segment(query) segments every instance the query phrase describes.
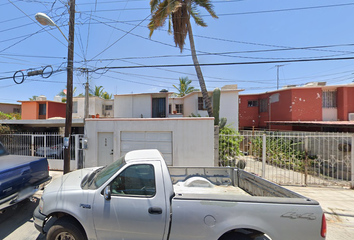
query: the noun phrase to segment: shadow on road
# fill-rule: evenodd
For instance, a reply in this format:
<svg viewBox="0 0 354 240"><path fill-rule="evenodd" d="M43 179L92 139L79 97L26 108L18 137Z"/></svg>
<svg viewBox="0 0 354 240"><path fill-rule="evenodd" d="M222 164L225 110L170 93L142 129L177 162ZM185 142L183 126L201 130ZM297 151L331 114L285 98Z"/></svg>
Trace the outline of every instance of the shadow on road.
<svg viewBox="0 0 354 240"><path fill-rule="evenodd" d="M10 235L11 233L24 224L28 222L34 223L33 222L33 212L37 206L39 202L39 199L34 198L38 201L32 202L27 199L21 202L14 207L8 207L4 213L0 214L0 239L3 239Z"/></svg>

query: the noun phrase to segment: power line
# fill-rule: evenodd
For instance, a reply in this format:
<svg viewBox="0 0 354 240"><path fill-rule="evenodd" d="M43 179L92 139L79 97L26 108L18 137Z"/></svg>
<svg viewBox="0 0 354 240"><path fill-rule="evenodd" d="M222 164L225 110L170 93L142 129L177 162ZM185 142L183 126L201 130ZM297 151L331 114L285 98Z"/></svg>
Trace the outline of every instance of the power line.
<svg viewBox="0 0 354 240"><path fill-rule="evenodd" d="M267 64L286 63L299 62L303 62L324 61L328 61L349 60L353 60L354 58L354 57L344 57L340 58L330 58L308 59L298 59L292 60L272 61L268 61L246 62L239 62L217 63L202 63L198 65L200 66L220 66L241 65L246 65ZM146 68L167 67L193 67L196 65L192 64L174 64L168 65L164 64L162 65L151 65L135 66L131 66L109 67L104 67L98 68L94 71L100 70L107 69L123 69L142 68Z"/></svg>

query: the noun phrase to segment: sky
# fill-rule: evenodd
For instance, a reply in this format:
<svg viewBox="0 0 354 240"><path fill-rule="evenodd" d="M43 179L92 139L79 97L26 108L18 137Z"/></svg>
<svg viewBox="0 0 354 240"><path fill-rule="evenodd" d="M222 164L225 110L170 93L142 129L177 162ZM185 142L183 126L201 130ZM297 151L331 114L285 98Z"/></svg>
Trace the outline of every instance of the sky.
<svg viewBox="0 0 354 240"><path fill-rule="evenodd" d="M213 19L203 8L198 8L208 27L197 26L192 19L192 27L197 53L208 91L231 84L237 84L238 88L243 90L241 94L261 93L275 90L288 85L296 85L301 86L309 82L325 82L329 85L339 85L352 83L354 79L354 1L344 0L217 0L211 2L219 19ZM180 77L187 77L192 81L192 86L200 89L191 55L188 36L182 53L175 45L173 38L167 31L168 27L167 23L153 33L150 39L148 26L151 15L149 0L76 0L74 55L74 96L84 92L84 83L88 81L92 90L99 85L109 94L152 93L165 89L171 92L177 91L172 85L178 85ZM69 18L67 0L1 0L0 5L0 103L16 103L29 100L32 96L45 95L49 101L66 88L68 43L58 29L54 27L40 25L35 19L35 14L39 12L47 14L59 27L65 36L68 36L68 22ZM44 70L43 75L32 75L36 70ZM88 69L88 75L82 72L83 67Z"/></svg>

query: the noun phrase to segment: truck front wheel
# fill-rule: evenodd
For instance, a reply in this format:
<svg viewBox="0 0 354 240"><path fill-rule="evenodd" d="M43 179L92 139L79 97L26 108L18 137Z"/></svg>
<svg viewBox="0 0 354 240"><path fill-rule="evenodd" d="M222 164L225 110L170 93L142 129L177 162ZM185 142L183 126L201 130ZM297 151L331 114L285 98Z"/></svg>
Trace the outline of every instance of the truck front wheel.
<svg viewBox="0 0 354 240"><path fill-rule="evenodd" d="M57 220L52 226L49 230L47 234L46 240L86 240L86 237L81 227L72 219L64 217Z"/></svg>

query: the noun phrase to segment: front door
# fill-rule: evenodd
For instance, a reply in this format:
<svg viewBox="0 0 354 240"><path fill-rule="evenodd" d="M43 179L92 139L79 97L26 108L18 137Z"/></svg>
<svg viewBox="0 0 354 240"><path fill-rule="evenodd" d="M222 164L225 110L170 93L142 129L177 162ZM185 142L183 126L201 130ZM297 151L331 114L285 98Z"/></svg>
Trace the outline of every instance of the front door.
<svg viewBox="0 0 354 240"><path fill-rule="evenodd" d="M113 162L113 133L105 133L99 132L98 135L98 166L104 166L109 164Z"/></svg>
<svg viewBox="0 0 354 240"><path fill-rule="evenodd" d="M152 162L154 163L129 165L124 169L110 182L104 185L110 186L111 192L111 199L107 201L104 197L102 191L98 191L95 197L93 210L94 224L96 229L97 239L107 240L112 239L137 240L154 240L163 239L165 232L167 216L168 216L165 198L165 194L161 172L161 167L159 162Z"/></svg>
<svg viewBox="0 0 354 240"><path fill-rule="evenodd" d="M152 101L152 118L166 118L166 98L153 98Z"/></svg>

